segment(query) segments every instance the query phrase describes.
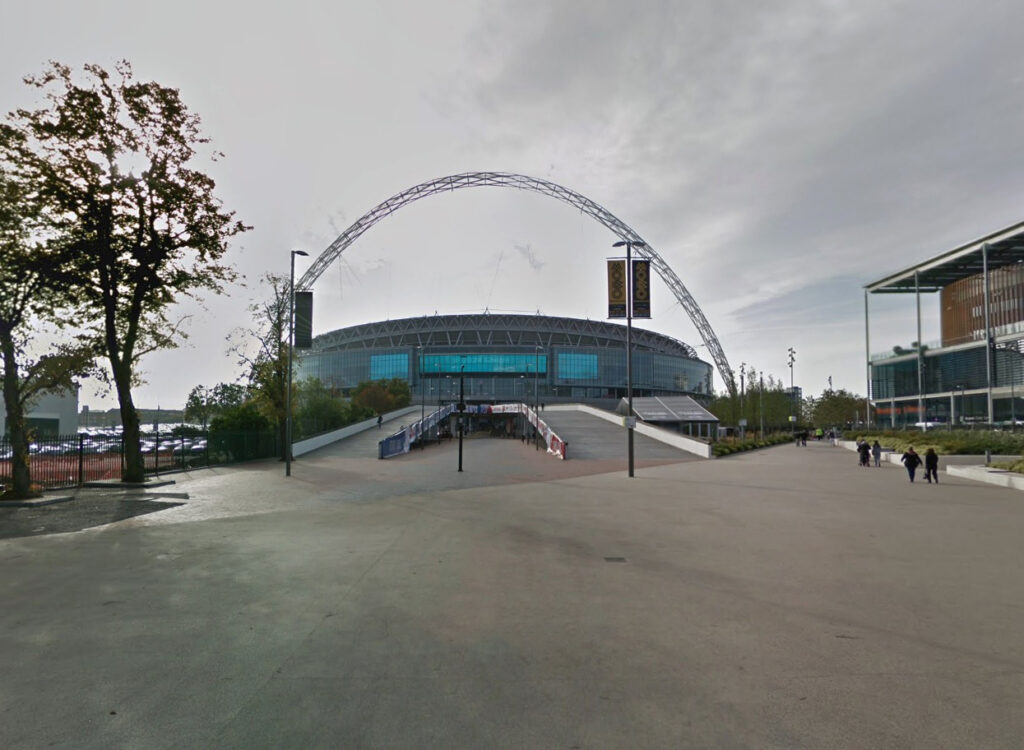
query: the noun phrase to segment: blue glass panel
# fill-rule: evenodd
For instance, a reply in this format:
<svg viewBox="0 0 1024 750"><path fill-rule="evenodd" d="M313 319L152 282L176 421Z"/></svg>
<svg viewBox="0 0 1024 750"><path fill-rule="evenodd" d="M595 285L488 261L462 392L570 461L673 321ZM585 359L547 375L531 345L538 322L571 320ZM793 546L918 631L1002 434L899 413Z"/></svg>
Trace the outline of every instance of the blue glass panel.
<svg viewBox="0 0 1024 750"><path fill-rule="evenodd" d="M464 364L466 373L495 373L530 374L538 372L547 373L547 354L492 353L492 354L429 354L421 356L421 368L423 373L459 373Z"/></svg>
<svg viewBox="0 0 1024 750"><path fill-rule="evenodd" d="M372 355L370 359L370 379L373 380L409 377L409 361L408 354L392 354Z"/></svg>
<svg viewBox="0 0 1024 750"><path fill-rule="evenodd" d="M594 354L563 352L557 353L558 361L558 374L560 379L571 380L596 380L598 376L598 356Z"/></svg>

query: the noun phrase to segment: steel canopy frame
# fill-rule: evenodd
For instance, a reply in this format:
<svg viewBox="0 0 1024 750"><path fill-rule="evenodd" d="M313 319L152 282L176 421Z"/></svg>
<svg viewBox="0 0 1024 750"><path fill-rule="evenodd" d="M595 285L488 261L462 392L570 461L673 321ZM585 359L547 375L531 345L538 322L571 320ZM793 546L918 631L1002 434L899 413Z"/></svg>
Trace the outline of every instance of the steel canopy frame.
<svg viewBox="0 0 1024 750"><path fill-rule="evenodd" d="M659 275L672 292L697 329L730 393L735 394L736 390L733 373L720 343L703 313L680 279L661 256L635 231L603 207L582 195L552 182L519 174L499 172L469 172L434 179L421 183L395 195L374 207L351 225L321 253L297 283L298 290L309 290L322 273L352 244L367 230L402 207L418 200L435 194L476 187L512 187L548 196L573 206L605 226L622 240L631 242L639 256L649 259Z"/></svg>

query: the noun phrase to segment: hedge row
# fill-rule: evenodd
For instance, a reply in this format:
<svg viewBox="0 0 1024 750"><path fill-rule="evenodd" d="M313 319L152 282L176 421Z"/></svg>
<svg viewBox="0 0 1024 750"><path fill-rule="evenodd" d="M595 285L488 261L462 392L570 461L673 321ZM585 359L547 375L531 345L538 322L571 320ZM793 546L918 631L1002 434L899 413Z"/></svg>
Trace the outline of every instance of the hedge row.
<svg viewBox="0 0 1024 750"><path fill-rule="evenodd" d="M715 442L712 447L712 452L715 457L719 457L736 453L773 446L784 443L789 443L793 441L793 436L788 433L776 433L757 439L748 439L743 441L729 442Z"/></svg>
<svg viewBox="0 0 1024 750"><path fill-rule="evenodd" d="M877 439L883 446L890 447L902 454L911 444L918 453L922 454L930 447L941 455L981 455L989 451L998 455L1019 455L1024 453L1024 434L999 431L945 431L938 428L924 432L896 431L848 433L849 438L863 438L870 442Z"/></svg>

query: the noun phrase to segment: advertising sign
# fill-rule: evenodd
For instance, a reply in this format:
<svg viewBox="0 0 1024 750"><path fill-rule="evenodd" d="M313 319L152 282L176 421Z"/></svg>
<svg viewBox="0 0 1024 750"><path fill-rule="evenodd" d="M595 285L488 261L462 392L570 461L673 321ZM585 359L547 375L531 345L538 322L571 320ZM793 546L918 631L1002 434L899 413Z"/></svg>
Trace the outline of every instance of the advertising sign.
<svg viewBox="0 0 1024 750"><path fill-rule="evenodd" d="M633 286L633 305L632 318L651 318L650 297L650 277L649 272L650 264L649 260L632 260L633 272L632 276Z"/></svg>
<svg viewBox="0 0 1024 750"><path fill-rule="evenodd" d="M627 303L626 266L624 260L608 260L607 264L608 282L608 318L627 318Z"/></svg>
<svg viewBox="0 0 1024 750"><path fill-rule="evenodd" d="M295 307L294 312L294 345L296 349L308 349L312 347L312 321L313 293L309 291L295 291L294 296Z"/></svg>

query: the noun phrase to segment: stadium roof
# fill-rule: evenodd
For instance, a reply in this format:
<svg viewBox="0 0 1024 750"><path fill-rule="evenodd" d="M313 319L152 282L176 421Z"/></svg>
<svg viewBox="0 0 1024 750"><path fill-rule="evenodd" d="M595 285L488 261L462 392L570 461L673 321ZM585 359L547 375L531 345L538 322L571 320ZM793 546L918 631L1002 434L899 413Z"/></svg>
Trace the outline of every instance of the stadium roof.
<svg viewBox="0 0 1024 750"><path fill-rule="evenodd" d="M313 341L315 351L417 347L439 351L449 348L484 347L532 348L537 345L570 347L621 348L625 346L626 325L583 319L535 315L482 313L484 314L436 315L369 323L340 329L316 336ZM632 335L634 350L651 351L694 359L700 359L692 346L668 336L634 327Z"/></svg>
<svg viewBox="0 0 1024 750"><path fill-rule="evenodd" d="M1024 261L1024 222L1022 222L948 251L872 283L864 286L868 293L914 293L916 286L922 292L936 292L954 282L983 272L983 248L987 248L987 264L990 271Z"/></svg>

